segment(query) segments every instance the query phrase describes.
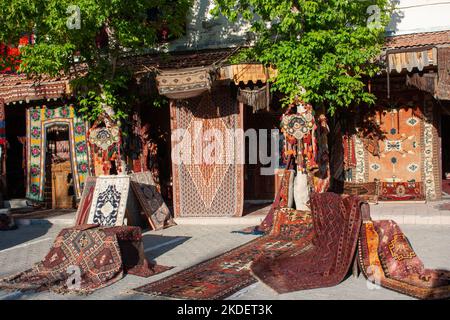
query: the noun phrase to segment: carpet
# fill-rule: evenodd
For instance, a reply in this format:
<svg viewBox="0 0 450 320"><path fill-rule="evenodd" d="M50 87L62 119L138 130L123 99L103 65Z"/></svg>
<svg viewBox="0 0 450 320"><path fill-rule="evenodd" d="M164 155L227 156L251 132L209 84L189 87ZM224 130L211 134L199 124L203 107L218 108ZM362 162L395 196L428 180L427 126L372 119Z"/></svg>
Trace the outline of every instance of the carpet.
<svg viewBox="0 0 450 320"><path fill-rule="evenodd" d="M257 281L250 273L250 266L255 259L262 255L274 258L295 247L297 251L305 250L310 244L312 237L312 220L309 212L297 211L293 209L283 208L275 212L272 231L265 236L255 239L250 242L216 257L179 272L171 276L135 289L136 292L182 299L221 299L225 298Z"/></svg>
<svg viewBox="0 0 450 320"><path fill-rule="evenodd" d="M26 127L27 131L26 136L27 153L26 157L27 161L27 183L26 198L40 202L44 201L45 172L47 135L47 129L55 125L68 126L69 130L69 139L70 155L72 167L74 184L74 192L77 199L81 198L81 192L84 183L89 173L89 151L86 136L87 124L72 105L66 105L52 108L44 106L26 109Z"/></svg>
<svg viewBox="0 0 450 320"><path fill-rule="evenodd" d="M169 269L168 267L150 265L144 255L141 231L136 227L125 227L99 228L95 225L84 225L76 227L64 229L58 235L52 247L43 260L28 270L0 279L0 289L7 290L34 291L38 292L49 290L58 293L68 293L89 294L96 290L110 285L121 279L125 273L147 277ZM72 282L79 275L80 283Z"/></svg>
<svg viewBox="0 0 450 320"><path fill-rule="evenodd" d="M157 191L157 187L152 177L152 173L148 171L144 172L131 174L131 187L143 211L147 217L150 225L155 230L159 230L171 226L176 225L171 216L170 211L165 202L161 194Z"/></svg>
<svg viewBox="0 0 450 320"><path fill-rule="evenodd" d="M446 270L435 270L425 269L423 263L417 256L406 237L396 223L390 220L372 221L364 221L360 235L359 248L359 261L360 267L363 273L368 280L383 287L420 299L446 299L450 298L450 271Z"/></svg>
<svg viewBox="0 0 450 320"><path fill-rule="evenodd" d="M97 178L92 176L87 177L87 178L83 188L82 196L80 202L78 206L76 217L76 221L75 225L81 225L86 223L88 218L91 207Z"/></svg>
<svg viewBox="0 0 450 320"><path fill-rule="evenodd" d="M99 224L101 226L111 226L122 225L124 221L127 205L130 182L130 177L126 176L101 176L97 178L93 196L93 199L88 218L87 223Z"/></svg>
<svg viewBox="0 0 450 320"><path fill-rule="evenodd" d="M244 194L243 183L244 176L242 152L244 136L239 134L234 134L235 130L242 129L243 116L235 97L228 87L221 86L192 99L171 101L172 161L174 208L175 217L204 217L241 216L243 209L243 198Z"/></svg>
<svg viewBox="0 0 450 320"><path fill-rule="evenodd" d="M356 182L344 182L343 191L344 194L353 195L357 195L362 199L370 203L378 203L378 182L364 182L360 183Z"/></svg>
<svg viewBox="0 0 450 320"><path fill-rule="evenodd" d="M351 196L344 198L334 193L312 193L311 198L311 206L314 229L314 238L311 245L307 250L295 248L276 258L265 255L261 256L252 263L251 272L261 281L279 293L286 293L300 290L332 286L336 285L342 281L349 270L354 257L361 223L360 208L361 200L355 196Z"/></svg>
<svg viewBox="0 0 450 320"><path fill-rule="evenodd" d="M425 195L423 191L423 186L421 182L381 182L379 196L379 200L392 201L425 200Z"/></svg>

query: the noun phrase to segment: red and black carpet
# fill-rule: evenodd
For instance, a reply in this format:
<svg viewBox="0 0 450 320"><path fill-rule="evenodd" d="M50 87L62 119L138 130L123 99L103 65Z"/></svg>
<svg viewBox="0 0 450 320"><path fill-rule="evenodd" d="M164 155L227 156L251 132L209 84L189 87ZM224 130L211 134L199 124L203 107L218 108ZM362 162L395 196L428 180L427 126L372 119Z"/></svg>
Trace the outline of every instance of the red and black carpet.
<svg viewBox="0 0 450 320"><path fill-rule="evenodd" d="M150 265L145 259L140 228L136 227L125 227L99 228L95 225L83 225L76 227L63 229L57 237L52 247L43 260L28 270L0 279L0 289L7 290L34 291L43 291L48 290L59 293L70 293L89 294L96 290L110 285L121 279L125 273L146 277L171 269L167 267Z"/></svg>
<svg viewBox="0 0 450 320"><path fill-rule="evenodd" d="M281 209L275 213L274 226L271 233L241 246L224 254L206 261L158 281L140 287L134 290L140 293L185 299L223 299L257 281L251 274L250 266L255 259L260 256L265 256L274 258L294 248L298 251L304 250L311 245L312 234L312 220L309 213L290 209Z"/></svg>

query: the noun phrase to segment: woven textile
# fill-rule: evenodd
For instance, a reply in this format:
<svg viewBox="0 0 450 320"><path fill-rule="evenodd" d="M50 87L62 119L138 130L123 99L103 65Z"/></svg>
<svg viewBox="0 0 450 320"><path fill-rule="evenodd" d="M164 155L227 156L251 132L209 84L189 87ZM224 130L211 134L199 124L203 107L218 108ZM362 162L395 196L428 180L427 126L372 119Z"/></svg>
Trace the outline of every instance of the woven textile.
<svg viewBox="0 0 450 320"><path fill-rule="evenodd" d="M423 187L421 182L381 182L379 200L397 201L416 200L425 200L425 196L423 191Z"/></svg>
<svg viewBox="0 0 450 320"><path fill-rule="evenodd" d="M148 171L140 173L135 173L131 174L131 186L142 209L148 218L150 224L154 230L158 230L168 226L176 225L172 218L170 211L161 195L157 190L157 187L152 177L152 173Z"/></svg>
<svg viewBox="0 0 450 320"><path fill-rule="evenodd" d="M69 128L69 137L70 155L73 174L75 194L78 199L80 198L85 181L89 174L89 154L88 145L86 139L86 132L87 124L76 111L74 107L72 105L54 108L40 107L27 109L26 117L27 123L27 184L26 197L31 200L40 201L44 201L45 171L46 158L45 154L47 140L46 139L47 129L55 125L67 125Z"/></svg>
<svg viewBox="0 0 450 320"><path fill-rule="evenodd" d="M5 145L6 143L6 139L5 122L5 105L2 99L0 99L0 145Z"/></svg>
<svg viewBox="0 0 450 320"><path fill-rule="evenodd" d="M393 290L405 294L421 299L446 299L450 298L450 271L446 270L434 270L426 269L412 248L408 240L396 223L390 220L374 221L364 221L360 236L359 249L359 264L364 274L371 282Z"/></svg>
<svg viewBox="0 0 450 320"><path fill-rule="evenodd" d="M261 110L269 110L270 102L270 92L268 95L268 89L267 85L263 86L264 87L253 89L238 89L238 100L243 103L252 107L254 113Z"/></svg>
<svg viewBox="0 0 450 320"><path fill-rule="evenodd" d="M89 133L89 142L95 145L99 148L103 150L107 150L115 144L119 142L120 138L120 132L119 127L115 126L110 127L103 127L91 129Z"/></svg>
<svg viewBox="0 0 450 320"><path fill-rule="evenodd" d="M123 277L124 272L146 277L167 270L167 267L150 265L144 256L141 233L139 228L131 227L98 228L94 225L85 225L76 227L64 229L60 232L46 257L32 268L20 273L0 279L0 289L25 291L29 290L38 291L50 290L60 293L67 293L72 292L88 294L98 289L111 285ZM80 279L78 286L70 282L79 271Z"/></svg>
<svg viewBox="0 0 450 320"><path fill-rule="evenodd" d="M230 90L225 87L218 87L210 93L205 93L200 97L187 100L183 102L171 102L171 124L172 136L176 136L181 133L181 138L172 140L172 160L174 207L175 216L201 216L205 217L220 216L241 216L243 208L243 162L240 158L244 135L235 134L235 129L242 129L242 112L240 112L238 104L232 96ZM215 140L211 144L205 140ZM181 159L174 159L181 155ZM214 137L209 136L213 133Z"/></svg>
<svg viewBox="0 0 450 320"><path fill-rule="evenodd" d="M83 190L82 195L77 211L75 223L76 226L81 225L87 223L87 221L91 207L93 199L94 192L97 178L92 176L88 176L86 180Z"/></svg>
<svg viewBox="0 0 450 320"><path fill-rule="evenodd" d="M313 244L306 250L293 249L281 256L274 258L265 255L256 260L250 268L256 277L279 293L284 293L306 289L333 286L341 282L347 273L353 260L356 247L361 223L360 208L361 203L358 197L350 196L343 199L338 195L333 193L312 193L311 198L311 206L314 229L314 235Z"/></svg>
<svg viewBox="0 0 450 320"><path fill-rule="evenodd" d="M210 68L201 68L190 68L174 70L165 70L160 72L156 77L159 93L171 99L186 99L198 96L211 89L212 79L210 73Z"/></svg>
<svg viewBox="0 0 450 320"><path fill-rule="evenodd" d="M128 196L130 185L130 177L126 176L99 176L97 179L94 191L92 204L89 212L88 223L94 223L103 226L119 226L123 224L128 200Z"/></svg>
<svg viewBox="0 0 450 320"><path fill-rule="evenodd" d="M71 291L67 286L66 282L74 271L71 267L79 267L81 279L78 289L74 287L74 291L82 293L88 293L111 284L122 278L123 272L121 261L119 245L115 237L106 235L103 231L96 229L83 230L75 228L62 230L56 239L51 249L42 262L40 262L32 268L20 273L0 280L0 288L5 289L33 290L38 291L49 290L60 292L67 292Z"/></svg>
<svg viewBox="0 0 450 320"><path fill-rule="evenodd" d="M290 209L285 209L276 211L272 232L265 236L256 239L244 245L212 259L201 263L161 280L135 289L136 292L186 299L222 299L257 281L250 273L250 266L257 257L262 255L273 258L285 252L294 248L298 251L303 250L310 245L312 234L312 220L309 213Z"/></svg>
<svg viewBox="0 0 450 320"><path fill-rule="evenodd" d="M378 186L377 182L357 183L359 182L344 182L344 186L343 193L345 194L352 195L356 195L358 196L365 201L377 203L378 201Z"/></svg>
<svg viewBox="0 0 450 320"><path fill-rule="evenodd" d="M344 167L346 170L352 168L356 168L357 163L356 160L355 141L355 137L352 135L344 135L343 138L344 159Z"/></svg>

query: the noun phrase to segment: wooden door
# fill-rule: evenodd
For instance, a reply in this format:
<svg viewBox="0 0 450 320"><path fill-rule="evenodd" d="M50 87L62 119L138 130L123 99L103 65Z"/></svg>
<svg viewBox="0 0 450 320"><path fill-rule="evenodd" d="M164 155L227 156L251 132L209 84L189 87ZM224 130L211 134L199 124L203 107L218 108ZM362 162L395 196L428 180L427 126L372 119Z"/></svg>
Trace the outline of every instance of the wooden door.
<svg viewBox="0 0 450 320"><path fill-rule="evenodd" d="M63 209L72 208L73 204L73 196L69 196L69 190L70 182L68 181L68 177L71 172L71 164L69 160L64 162L55 164L52 164L52 207L56 209Z"/></svg>

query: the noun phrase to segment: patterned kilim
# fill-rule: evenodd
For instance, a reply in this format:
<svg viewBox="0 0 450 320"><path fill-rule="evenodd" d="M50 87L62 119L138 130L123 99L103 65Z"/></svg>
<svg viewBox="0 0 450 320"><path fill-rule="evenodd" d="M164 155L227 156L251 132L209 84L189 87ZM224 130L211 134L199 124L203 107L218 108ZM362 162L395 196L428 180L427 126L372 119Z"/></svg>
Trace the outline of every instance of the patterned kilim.
<svg viewBox="0 0 450 320"><path fill-rule="evenodd" d="M89 155L88 145L86 142L86 132L87 124L77 113L74 107L71 105L55 108L39 107L27 109L27 179L27 186L26 197L32 200L39 201L44 201L45 169L45 163L46 135L47 129L53 125L68 125L69 131L70 154L73 174L75 194L78 199L81 197L81 192L86 179L89 174Z"/></svg>
<svg viewBox="0 0 450 320"><path fill-rule="evenodd" d="M361 223L360 207L361 201L357 196L350 196L343 199L338 195L333 193L312 193L311 198L311 206L314 228L314 237L313 244L306 250L293 249L280 256L274 258L264 254L252 264L251 269L256 277L279 293L284 293L306 289L333 286L341 282L347 274L354 257Z"/></svg>
<svg viewBox="0 0 450 320"><path fill-rule="evenodd" d="M362 199L368 202L377 203L378 201L378 182L344 182L344 188L343 193L350 195L357 195Z"/></svg>
<svg viewBox="0 0 450 320"><path fill-rule="evenodd" d="M420 200L425 200L425 195L423 191L423 186L421 182L382 182L380 187L380 191L379 200L394 201Z"/></svg>
<svg viewBox="0 0 450 320"><path fill-rule="evenodd" d="M151 172L147 171L148 172L135 173L131 174L131 185L138 201L147 217L150 224L154 230L158 230L168 226L176 225L172 218L170 211L161 195L158 191Z"/></svg>
<svg viewBox="0 0 450 320"><path fill-rule="evenodd" d="M379 221L364 221L361 232L359 246L359 263L364 275L373 283L420 299L446 299L450 298L450 271L446 270L434 270L426 269L412 248L408 240L394 221L388 220L383 220Z"/></svg>
<svg viewBox="0 0 450 320"><path fill-rule="evenodd" d="M127 208L128 196L130 185L130 176L101 176L97 178L93 196L93 201L89 212L88 223L98 224L102 226L118 226L122 225L124 221L126 208Z"/></svg>
<svg viewBox="0 0 450 320"><path fill-rule="evenodd" d="M129 227L98 228L94 225L84 225L77 227L64 229L60 232L46 257L32 268L20 273L0 279L0 289L8 290L35 291L42 291L49 290L60 293L67 293L71 292L83 294L88 294L98 289L111 285L123 277L124 272L146 277L167 270L167 267L149 265L144 256L141 233L138 227ZM70 282L79 271L81 281L77 284Z"/></svg>
<svg viewBox="0 0 450 320"><path fill-rule="evenodd" d="M178 140L174 139L172 147L173 155L178 156L183 160L172 158L174 206L175 217L197 216L207 217L218 216L241 216L243 208L243 166L240 152L243 145L243 135L235 135L235 129L242 129L242 113L236 100L226 87L219 87L198 97L182 101L171 102L171 127L173 136L181 135Z"/></svg>
<svg viewBox="0 0 450 320"><path fill-rule="evenodd" d="M311 245L312 234L312 220L309 212L298 211L286 208L276 211L272 232L265 236L256 239L244 245L212 259L201 263L159 281L135 289L137 292L183 299L222 299L257 281L250 273L250 266L256 258L263 255L269 257L274 258L290 250L302 251Z"/></svg>
<svg viewBox="0 0 450 320"><path fill-rule="evenodd" d="M76 226L81 225L87 223L87 221L91 207L92 202L97 178L92 176L88 176L86 180L83 190L81 199L78 207L75 224Z"/></svg>

